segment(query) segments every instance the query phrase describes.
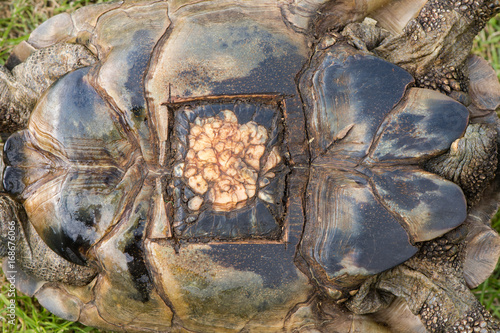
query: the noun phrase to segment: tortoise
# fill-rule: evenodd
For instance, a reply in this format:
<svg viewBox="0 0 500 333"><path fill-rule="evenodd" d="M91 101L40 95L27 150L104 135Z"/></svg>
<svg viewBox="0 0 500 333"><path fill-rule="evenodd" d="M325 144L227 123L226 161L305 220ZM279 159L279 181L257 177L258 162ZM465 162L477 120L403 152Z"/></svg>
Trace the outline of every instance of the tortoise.
<svg viewBox="0 0 500 333"><path fill-rule="evenodd" d="M500 254L500 238L487 224L498 205L497 153L499 122L495 112L500 103L500 85L491 67L481 58L469 55L473 37L500 8L498 1L328 1L324 0L298 1L150 1L115 2L89 6L48 19L14 50L5 67L0 67L0 104L4 167L0 211L4 270L22 292L36 296L44 307L64 318L100 328L118 331L202 332L499 332L500 326L469 291L491 273Z"/></svg>

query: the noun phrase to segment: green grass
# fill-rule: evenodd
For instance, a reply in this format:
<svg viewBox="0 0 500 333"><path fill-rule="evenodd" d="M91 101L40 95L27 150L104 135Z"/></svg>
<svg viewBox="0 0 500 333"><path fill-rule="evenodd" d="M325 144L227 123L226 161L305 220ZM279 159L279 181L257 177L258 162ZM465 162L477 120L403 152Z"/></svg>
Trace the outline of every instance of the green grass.
<svg viewBox="0 0 500 333"><path fill-rule="evenodd" d="M500 78L500 15L495 18L491 19L485 28L478 35L475 40L473 48L473 52L480 55L488 61L492 65L496 72Z"/></svg>
<svg viewBox="0 0 500 333"><path fill-rule="evenodd" d="M498 77L500 78L500 15L495 18L491 19L485 29L479 33L475 40L473 48L473 52L480 55L488 61L496 71ZM493 274L482 284L473 291L480 301L495 317L500 319L500 262L499 262ZM495 230L500 231L500 211L492 218L492 226Z"/></svg>
<svg viewBox="0 0 500 333"><path fill-rule="evenodd" d="M479 300L491 313L493 315L500 320L500 261L495 270L491 276L473 291ZM500 231L500 211L492 218L492 226L495 230Z"/></svg>
<svg viewBox="0 0 500 333"><path fill-rule="evenodd" d="M4 64L12 47L24 40L28 39L30 33L39 25L50 17L63 12L73 11L81 7L92 3L105 2L104 0L10 0L0 0L0 64Z"/></svg>
<svg viewBox="0 0 500 333"><path fill-rule="evenodd" d="M105 2L105 0L76 0L72 1L64 0L0 0L0 64L4 64L12 47L27 39L33 29L48 18L62 12L71 11L88 4L98 2ZM66 321L48 312L35 299L19 294L15 297L16 305L15 312L16 324L15 328L4 321L0 321L2 332L99 332L99 330L86 327L80 324ZM479 35L474 44L474 52L481 55L491 63L500 78L500 17L491 20L487 26ZM500 304L498 296L500 292L500 264L490 278L473 291L477 297L493 315L500 319ZM9 286L2 273L0 284L1 293L0 298L0 317L6 317L10 300L7 296ZM493 227L500 231L500 214L497 214L493 220Z"/></svg>

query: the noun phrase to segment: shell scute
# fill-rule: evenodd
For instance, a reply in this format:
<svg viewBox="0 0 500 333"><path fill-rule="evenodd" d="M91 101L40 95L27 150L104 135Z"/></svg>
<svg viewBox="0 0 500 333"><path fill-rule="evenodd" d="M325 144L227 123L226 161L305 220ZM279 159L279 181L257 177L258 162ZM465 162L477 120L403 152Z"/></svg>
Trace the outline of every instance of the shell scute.
<svg viewBox="0 0 500 333"><path fill-rule="evenodd" d="M416 253L417 249L410 241L405 230L395 216L388 211L383 203L375 194L371 185L366 177L358 176L323 166L312 168L312 176L308 188L308 208L307 222L301 246L301 253L311 264L316 270L316 262L320 265L319 271L314 272L324 280L334 281L343 275L364 277L375 274L401 263ZM353 283L354 277L348 283Z"/></svg>
<svg viewBox="0 0 500 333"><path fill-rule="evenodd" d="M5 146L7 157L12 163L4 174L4 183L9 185L7 190L25 200L24 204L30 221L49 247L64 258L77 263L84 263L86 250L107 232L107 228L114 224L129 196L141 178L134 174L135 180L130 179L134 165L140 165L139 161L134 162L134 147L124 129L120 117L96 91L90 83L90 68L83 68L68 74L55 83L52 88L39 102L33 113L28 129L11 137Z"/></svg>
<svg viewBox="0 0 500 333"><path fill-rule="evenodd" d="M438 92L426 89L412 88L408 92L404 101L394 109L393 113L389 114L386 120L382 125L377 136L375 146L370 154L371 158L376 161L403 160L423 160L439 155L448 150L454 140L463 135L468 124L469 113L465 107L454 100Z"/></svg>
<svg viewBox="0 0 500 333"><path fill-rule="evenodd" d="M139 181L139 186L135 187L132 195L127 203L128 207L118 204L118 206L124 208L124 213L117 217L117 222L112 231L101 239L101 245L91 248L91 254L96 257L102 266L104 274L98 280L94 289L95 304L101 317L107 321L130 327L167 330L171 323L173 314L171 309L162 299L154 282L153 272L149 269L148 254L144 241L146 230L151 214L151 206L155 200L154 185L144 181ZM137 182L137 178L133 176L131 180Z"/></svg>
<svg viewBox="0 0 500 333"><path fill-rule="evenodd" d="M171 85L171 99L215 95L256 94L269 93L296 94L295 76L307 60L309 50L306 36L297 35L282 23L281 13L277 7L272 5L260 8L255 8L230 4L213 4L189 6L171 14L172 25L176 27L161 46L161 51L158 55L158 62L149 75L152 79L145 88L154 95L159 96L164 93L166 83Z"/></svg>
<svg viewBox="0 0 500 333"><path fill-rule="evenodd" d="M335 47L330 51L312 61L317 63L301 79L301 92L307 92L304 96L310 106L307 110L310 125L309 132L310 136L316 139L312 142L313 156L323 153L330 147L335 150L343 151L351 157L363 157L370 146L376 132L389 111L401 100L408 85L412 83L413 79L410 74L398 67L373 56L355 54L351 49L342 47ZM340 132L354 124L342 141L343 145L332 145L337 139ZM307 88L312 83L312 89Z"/></svg>
<svg viewBox="0 0 500 333"><path fill-rule="evenodd" d="M66 163L89 164L101 164L123 166L127 161L134 148L129 141L127 133L121 124L123 122L102 96L100 96L91 84L91 76L88 68L82 68L66 75L54 84L52 88L39 102L31 117L28 129L39 149L57 156ZM36 167L38 162L34 162L33 166Z"/></svg>
<svg viewBox="0 0 500 333"><path fill-rule="evenodd" d="M156 118L148 110L144 87L146 75L149 68L154 49L170 24L167 14L168 2L159 2L145 5L120 8L104 14L97 23L92 43L98 48L99 57L106 60L95 74L97 85L104 90L107 97L122 115L123 120L130 128L140 146L144 159L149 162L153 162L157 154L153 130ZM120 30L120 34L115 33Z"/></svg>
<svg viewBox="0 0 500 333"><path fill-rule="evenodd" d="M343 290L356 287L362 279L390 268L410 258L417 250L416 243L438 237L461 224L466 218L467 206L463 191L455 184L421 169L421 162L446 151L454 140L463 134L468 123L468 111L463 105L437 92L423 89L409 88L413 80L407 72L382 60L342 46L334 46L327 50L319 53L313 58L313 65L301 79L301 89L308 106L309 133L313 135L317 142L312 142L313 156L308 188L307 208L309 212L300 251L321 284Z"/></svg>
<svg viewBox="0 0 500 333"><path fill-rule="evenodd" d="M463 192L457 185L434 174L412 167L414 168L398 168L390 170L376 170L372 178L376 191L389 211L397 217L410 236L412 243L419 242L436 238L459 225L465 220L467 213L467 204Z"/></svg>

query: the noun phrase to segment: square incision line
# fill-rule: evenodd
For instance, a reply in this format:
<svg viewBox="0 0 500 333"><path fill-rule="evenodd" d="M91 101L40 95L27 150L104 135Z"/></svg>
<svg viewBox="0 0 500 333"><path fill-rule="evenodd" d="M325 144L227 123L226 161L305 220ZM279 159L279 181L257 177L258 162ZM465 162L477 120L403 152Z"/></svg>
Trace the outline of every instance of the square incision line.
<svg viewBox="0 0 500 333"><path fill-rule="evenodd" d="M174 152L173 177L167 193L173 202L172 236L178 239L217 242L281 241L285 231L284 220L285 183L289 168L284 156L282 115L281 102L275 98L249 98L220 98L168 104L169 110L173 115L174 122L171 132L171 151Z"/></svg>

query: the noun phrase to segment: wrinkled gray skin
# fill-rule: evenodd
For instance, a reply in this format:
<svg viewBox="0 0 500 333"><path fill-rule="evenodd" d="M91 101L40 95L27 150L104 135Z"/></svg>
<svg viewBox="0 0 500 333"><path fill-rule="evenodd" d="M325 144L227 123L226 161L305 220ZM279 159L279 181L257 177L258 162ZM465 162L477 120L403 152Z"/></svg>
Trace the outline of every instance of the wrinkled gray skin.
<svg viewBox="0 0 500 333"><path fill-rule="evenodd" d="M351 8L342 1L320 2L315 10L319 13L318 24L308 27L317 31L319 47L339 43L349 43L366 52L372 53L404 68L416 78L417 86L443 91L471 108L471 123L464 137L455 142L449 152L429 162L425 168L453 181L462 187L469 201L469 217L463 225L442 237L422 244L419 253L405 263L365 281L358 290L353 290L349 299L319 292L316 309L317 322L312 329L305 328L300 331L338 331L334 325L321 323L323 318L335 317L339 310L346 308L356 314L370 314L376 320L386 323L393 331L438 332L499 332L500 325L479 303L469 291L473 278L464 279L464 275L473 275L482 268L472 257L475 232L490 235L490 244L498 244L497 236L487 227L489 218L498 206L496 169L497 163L498 121L494 115L497 105L484 109L476 118L474 113L479 103L469 92L469 69L467 62L473 38L484 26L487 20L500 10L499 1L446 1L430 0L415 19L411 20L401 34L397 35L369 24L354 23L346 26L349 22L363 19L367 13ZM59 77L73 70L93 63L97 60L84 46L72 44L56 44L55 46L37 51L14 68L0 67L0 130L3 138L16 131L25 127L31 110L44 90ZM0 196L1 235L0 254L4 257L10 250L7 221L15 221L19 230L15 238L17 263L24 272L42 280L85 286L98 272L98 268L75 265L62 259L47 247L27 220L20 205L5 195ZM497 261L482 253L490 265ZM315 11L302 4L304 12Z"/></svg>

